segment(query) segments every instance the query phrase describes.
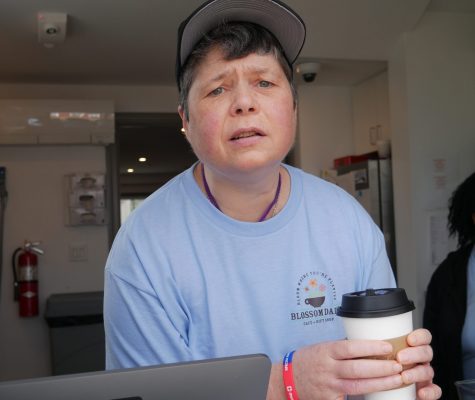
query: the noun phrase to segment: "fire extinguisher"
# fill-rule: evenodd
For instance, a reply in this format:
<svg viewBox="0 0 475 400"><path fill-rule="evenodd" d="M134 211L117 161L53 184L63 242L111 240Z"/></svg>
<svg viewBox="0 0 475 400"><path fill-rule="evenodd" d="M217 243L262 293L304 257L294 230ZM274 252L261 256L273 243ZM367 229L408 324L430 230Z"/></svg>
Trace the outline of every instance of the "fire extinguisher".
<svg viewBox="0 0 475 400"><path fill-rule="evenodd" d="M38 247L39 242L33 242L25 241L24 246L16 249L13 254L12 258L12 262L14 282L14 300L19 302L19 315L22 317L31 317L39 315L38 286L38 255L44 254L43 250Z"/></svg>

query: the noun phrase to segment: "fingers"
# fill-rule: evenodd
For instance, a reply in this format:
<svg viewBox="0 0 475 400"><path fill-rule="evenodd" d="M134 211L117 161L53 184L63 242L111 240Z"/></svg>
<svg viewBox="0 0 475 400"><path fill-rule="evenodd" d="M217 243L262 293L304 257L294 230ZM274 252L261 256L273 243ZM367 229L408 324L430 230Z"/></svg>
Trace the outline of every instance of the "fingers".
<svg viewBox="0 0 475 400"><path fill-rule="evenodd" d="M419 382L428 382L432 381L434 374L433 370L428 363L421 365L417 365L410 369L403 371L401 374L404 384L409 384Z"/></svg>
<svg viewBox="0 0 475 400"><path fill-rule="evenodd" d="M414 346L427 345L431 343L432 337L431 333L426 329L416 329L407 336L407 342L409 346Z"/></svg>
<svg viewBox="0 0 475 400"><path fill-rule="evenodd" d="M357 395L379 391L394 389L401 386L403 382L400 374L403 368L401 364L395 360L373 359L369 359L366 357L379 357L392 354L392 344L383 341L347 340L338 343L338 346L333 346L330 352L338 367L335 372L337 379L335 389L339 392L346 393L352 395Z"/></svg>
<svg viewBox="0 0 475 400"><path fill-rule="evenodd" d="M402 350L397 353L397 361L404 365L416 364L415 366L404 371L401 374L402 379L405 384L417 383L417 398L420 400L432 400L439 399L442 394L440 387L432 383L434 372L429 363L432 359L433 353L430 343L432 338L430 332L424 329L417 329L407 336L407 342L410 347Z"/></svg>
<svg viewBox="0 0 475 400"><path fill-rule="evenodd" d="M382 341L338 341L318 344L299 349L294 355L293 363L294 379L301 398L337 399L345 394L356 395L372 392L393 389L402 385L402 378L400 374L402 367L396 360L365 359L361 357L378 356L392 353L392 346ZM319 397L315 397L315 393L319 393Z"/></svg>
<svg viewBox="0 0 475 400"><path fill-rule="evenodd" d="M381 378L365 379L350 379L340 380L339 385L339 391L346 394L351 395L358 395L389 390L397 388L402 385L402 381L401 376L399 374Z"/></svg>
<svg viewBox="0 0 475 400"><path fill-rule="evenodd" d="M357 395L394 389L399 387L404 383L417 383L418 391L418 400L435 400L440 398L440 388L432 383L433 372L428 360L432 358L432 351L429 345L430 335L426 330L413 331L411 342L415 346L399 351L397 360L366 358L392 355L392 344L383 341L367 340L350 340L322 343L299 349L294 355L294 379L301 398L338 399L343 399L342 394ZM417 364L412 368L402 371L403 364ZM320 395L315 398L315 392Z"/></svg>
<svg viewBox="0 0 475 400"><path fill-rule="evenodd" d="M354 360L348 360L340 361L338 365L338 378L351 379L372 378L383 377L401 373L403 368L402 365L395 361L364 359L358 359Z"/></svg>
<svg viewBox="0 0 475 400"><path fill-rule="evenodd" d="M440 387L428 381L425 385L417 390L417 399L420 400L431 400L440 399L442 395L442 391Z"/></svg>
<svg viewBox="0 0 475 400"><path fill-rule="evenodd" d="M350 375L347 379L339 379L338 389L344 393L356 395L388 390L397 388L404 384L408 384L417 383L417 396L418 400L435 400L440 398L442 394L440 387L432 383L433 371L429 364L420 365L396 375L385 376L381 373L381 377L371 368L377 365L384 370L387 367L376 360L355 360L361 368L366 367L365 373L356 373L355 375L360 375L368 377L374 373L374 378L360 379ZM368 367L370 361L375 361L375 365ZM346 374L344 368L341 375ZM390 364L388 361L382 363Z"/></svg>
<svg viewBox="0 0 475 400"><path fill-rule="evenodd" d="M409 347L399 351L396 356L397 361L404 365L413 364L418 364L416 363L423 364L428 363L432 360L433 356L433 351L430 345L422 345L415 347Z"/></svg>
<svg viewBox="0 0 475 400"><path fill-rule="evenodd" d="M332 347L330 356L337 360L342 360L366 357L386 355L392 353L392 347L390 343L372 340L344 340L333 346Z"/></svg>

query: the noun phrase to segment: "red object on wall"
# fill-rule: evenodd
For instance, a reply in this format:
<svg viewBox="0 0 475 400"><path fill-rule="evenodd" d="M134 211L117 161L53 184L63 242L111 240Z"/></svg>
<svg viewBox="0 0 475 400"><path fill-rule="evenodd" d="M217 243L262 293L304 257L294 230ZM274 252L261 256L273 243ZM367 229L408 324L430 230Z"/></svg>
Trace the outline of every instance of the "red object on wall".
<svg viewBox="0 0 475 400"><path fill-rule="evenodd" d="M20 254L18 258L18 272L19 278L18 282L19 304L19 315L22 317L31 317L39 315L38 286L38 259L37 255L25 248Z"/></svg>
<svg viewBox="0 0 475 400"><path fill-rule="evenodd" d="M378 154L377 150L372 152L366 153L359 155L350 155L338 158L333 160L334 166L336 170L338 167L345 166L349 165L368 160L369 159L376 159L378 158Z"/></svg>

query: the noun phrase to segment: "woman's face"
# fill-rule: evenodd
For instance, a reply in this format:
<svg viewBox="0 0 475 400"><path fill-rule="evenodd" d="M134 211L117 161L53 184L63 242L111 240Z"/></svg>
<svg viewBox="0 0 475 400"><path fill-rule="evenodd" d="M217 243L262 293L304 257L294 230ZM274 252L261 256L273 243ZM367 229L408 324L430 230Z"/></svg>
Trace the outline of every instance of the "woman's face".
<svg viewBox="0 0 475 400"><path fill-rule="evenodd" d="M229 177L268 168L275 168L283 159L293 145L296 128L296 111L290 85L280 65L273 55L264 55L252 54L242 58L228 61L224 60L220 49L212 49L198 67L188 96L189 120L184 117L183 110L179 110L186 136L198 158L214 173L218 173Z"/></svg>

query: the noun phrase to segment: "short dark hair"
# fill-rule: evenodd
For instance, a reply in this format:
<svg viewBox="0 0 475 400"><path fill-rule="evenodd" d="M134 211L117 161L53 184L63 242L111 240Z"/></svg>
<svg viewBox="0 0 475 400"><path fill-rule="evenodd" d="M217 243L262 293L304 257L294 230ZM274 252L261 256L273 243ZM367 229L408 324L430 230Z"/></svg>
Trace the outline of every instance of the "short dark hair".
<svg viewBox="0 0 475 400"><path fill-rule="evenodd" d="M448 227L451 236L457 236L459 248L468 245L473 245L475 242L475 223L472 216L475 212L475 173L472 173L465 181L461 183L453 193L449 203Z"/></svg>
<svg viewBox="0 0 475 400"><path fill-rule="evenodd" d="M187 103L189 92L195 76L196 69L212 49L217 48L222 49L225 60L233 60L241 58L254 53L259 54L272 54L281 66L290 85L295 106L297 102L297 95L293 79L292 68L285 57L282 47L274 35L260 25L248 22L228 22L220 25L208 32L197 44L183 66L181 74L179 78L179 103L183 110L187 120L189 118L188 107Z"/></svg>

